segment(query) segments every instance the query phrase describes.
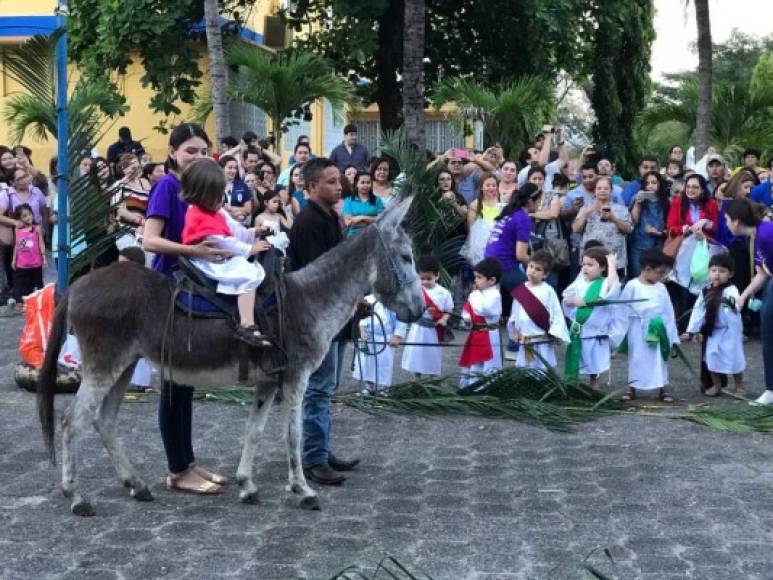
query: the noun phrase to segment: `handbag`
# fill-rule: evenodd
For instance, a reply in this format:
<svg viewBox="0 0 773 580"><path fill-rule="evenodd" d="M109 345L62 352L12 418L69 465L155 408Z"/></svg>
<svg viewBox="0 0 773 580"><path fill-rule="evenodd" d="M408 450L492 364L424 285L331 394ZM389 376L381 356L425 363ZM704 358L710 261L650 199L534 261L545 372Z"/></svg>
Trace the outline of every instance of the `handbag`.
<svg viewBox="0 0 773 580"><path fill-rule="evenodd" d="M541 249L546 250L550 254L553 264L553 269L557 271L568 267L570 262L569 257L569 248L567 242L562 235L561 224L557 222L559 238L546 238L545 234L550 221L541 221L537 224L530 243L530 250L535 251Z"/></svg>
<svg viewBox="0 0 773 580"><path fill-rule="evenodd" d="M673 236L669 235L664 243L662 251L666 255L670 257L675 258L684 239L684 235L680 234Z"/></svg>

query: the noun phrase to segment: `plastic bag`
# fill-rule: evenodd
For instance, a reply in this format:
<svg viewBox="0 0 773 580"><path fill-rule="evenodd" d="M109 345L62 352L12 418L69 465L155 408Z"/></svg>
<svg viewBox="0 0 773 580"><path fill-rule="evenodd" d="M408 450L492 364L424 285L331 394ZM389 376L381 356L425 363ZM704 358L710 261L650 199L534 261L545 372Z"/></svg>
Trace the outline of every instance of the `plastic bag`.
<svg viewBox="0 0 773 580"><path fill-rule="evenodd" d="M705 280L701 282L694 278L692 268L694 254L703 254L700 260L705 261L706 271L708 270L708 263L711 256L721 253L727 253L727 249L722 245L712 241L711 239L699 240L691 235L685 237L679 249L671 275L672 280L688 290L694 295L698 295L708 280L707 273ZM698 263L696 260L696 268Z"/></svg>
<svg viewBox="0 0 773 580"><path fill-rule="evenodd" d="M33 368L38 369L42 367L55 309L55 284L48 284L43 288L23 298L25 306L25 324L20 337L19 351L22 361Z"/></svg>
<svg viewBox="0 0 773 580"><path fill-rule="evenodd" d="M81 355L78 343L76 337L72 334L68 334L59 355L58 360L58 365L72 369L79 369L81 365Z"/></svg>
<svg viewBox="0 0 773 580"><path fill-rule="evenodd" d="M697 243L693 252L690 263L690 274L693 281L699 284L705 284L709 279L709 267L710 255L707 242L704 238Z"/></svg>

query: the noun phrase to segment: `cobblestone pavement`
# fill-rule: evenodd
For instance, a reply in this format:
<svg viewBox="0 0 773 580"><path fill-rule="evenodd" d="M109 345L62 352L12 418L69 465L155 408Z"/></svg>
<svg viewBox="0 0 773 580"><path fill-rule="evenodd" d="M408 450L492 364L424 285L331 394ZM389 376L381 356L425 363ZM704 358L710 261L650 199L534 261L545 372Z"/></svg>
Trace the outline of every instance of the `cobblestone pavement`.
<svg viewBox="0 0 773 580"><path fill-rule="evenodd" d="M340 488L320 489L324 511L311 513L300 510L284 488L287 468L274 414L257 471L262 505L242 506L232 485L222 496L205 498L172 493L164 488L165 463L156 422L156 397L145 396L122 407L120 430L135 463L153 487L155 503L134 502L116 480L106 454L92 433L82 442L82 482L98 510L94 518L76 518L58 489L59 472L48 464L34 414L34 397L12 385L20 320L0 318L0 568L0 579L177 578L327 579L352 563L371 570L386 553L439 579L501 580L591 578L577 566L584 558L615 579L773 579L773 495L770 438L759 434L728 434L665 418L614 417L584 426L575 434L555 434L509 422L462 418L371 417L349 409L337 409L334 419L334 448L343 456L362 456L362 464ZM194 412L195 446L200 463L230 475L236 470L246 407L197 403ZM674 364L674 385L679 402L699 400L693 381ZM760 368L759 343L749 343L749 391L759 392ZM616 362L618 382L624 378L624 361ZM69 396L59 396L58 410L68 403Z"/></svg>

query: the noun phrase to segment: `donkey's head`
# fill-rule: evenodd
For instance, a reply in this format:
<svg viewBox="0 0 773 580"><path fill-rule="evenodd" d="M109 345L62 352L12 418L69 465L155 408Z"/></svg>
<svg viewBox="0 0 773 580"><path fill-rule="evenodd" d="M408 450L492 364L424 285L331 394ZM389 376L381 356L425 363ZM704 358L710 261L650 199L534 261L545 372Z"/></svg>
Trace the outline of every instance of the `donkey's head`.
<svg viewBox="0 0 773 580"><path fill-rule="evenodd" d="M373 290L378 300L394 311L398 319L403 322L412 322L419 319L425 306L420 284L414 268L413 254L411 241L402 225L413 199L412 195L391 207L380 217L375 226L379 240L375 251L377 255L377 272Z"/></svg>

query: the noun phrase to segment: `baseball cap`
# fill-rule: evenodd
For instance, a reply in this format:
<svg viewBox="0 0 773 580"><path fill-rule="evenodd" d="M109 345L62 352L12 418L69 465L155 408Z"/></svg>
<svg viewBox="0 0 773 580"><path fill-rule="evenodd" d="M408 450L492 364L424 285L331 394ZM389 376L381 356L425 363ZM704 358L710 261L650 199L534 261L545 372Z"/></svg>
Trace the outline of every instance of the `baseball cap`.
<svg viewBox="0 0 773 580"><path fill-rule="evenodd" d="M707 157L706 165L708 165L715 162L725 165L725 162L722 156L718 154L712 154Z"/></svg>

